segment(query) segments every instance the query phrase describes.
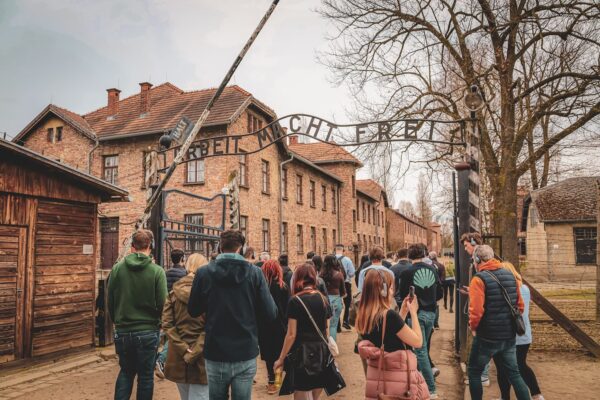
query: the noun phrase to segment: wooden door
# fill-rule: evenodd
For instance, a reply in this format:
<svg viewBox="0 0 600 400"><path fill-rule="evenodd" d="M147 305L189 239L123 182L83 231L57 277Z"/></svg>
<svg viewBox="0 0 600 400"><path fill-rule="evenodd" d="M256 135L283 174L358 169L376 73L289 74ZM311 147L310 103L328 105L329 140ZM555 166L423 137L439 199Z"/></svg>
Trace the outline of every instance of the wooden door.
<svg viewBox="0 0 600 400"><path fill-rule="evenodd" d="M23 325L24 275L26 256L26 228L0 225L0 363L14 360L23 357Z"/></svg>
<svg viewBox="0 0 600 400"><path fill-rule="evenodd" d="M111 270L119 255L119 218L100 218L101 236L101 268L107 270Z"/></svg>

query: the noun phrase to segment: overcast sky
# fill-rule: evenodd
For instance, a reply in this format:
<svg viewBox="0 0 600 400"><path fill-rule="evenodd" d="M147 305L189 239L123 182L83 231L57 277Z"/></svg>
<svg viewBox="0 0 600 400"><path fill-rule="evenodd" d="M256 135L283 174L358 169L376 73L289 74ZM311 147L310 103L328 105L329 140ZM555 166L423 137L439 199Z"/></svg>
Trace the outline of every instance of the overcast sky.
<svg viewBox="0 0 600 400"><path fill-rule="evenodd" d="M0 0L0 130L13 137L48 104L52 103L82 114L106 105L106 88L116 87L122 90L121 98L139 92L139 82L148 81L156 85L168 81L185 90L193 90L217 86L245 42L270 4L270 0L52 0ZM356 122L348 119L347 111L353 107L347 89L331 84L329 71L316 60L318 51L327 48L328 23L315 11L319 6L319 0L284 0L279 5L231 81L239 85L270 106L280 115L300 112L312 114L340 123ZM415 179L405 179L405 188L416 188ZM399 200L413 197L404 190L397 196ZM368 173L363 170L359 177L366 178Z"/></svg>
<svg viewBox="0 0 600 400"><path fill-rule="evenodd" d="M81 0L1 0L0 5L0 58L3 64L0 79L0 130L14 136L48 103L57 104L82 114L106 104L106 88L119 87L124 97L139 91L138 82L149 81L156 85L168 80L186 91L217 86L228 68L269 5L269 0L170 0L119 0L103 1ZM278 7L232 80L275 109L280 116L290 112L306 112L343 121L348 104L344 88L336 88L328 82L328 70L316 62L316 51L325 47L326 22L314 11L319 5L318 0L284 0Z"/></svg>

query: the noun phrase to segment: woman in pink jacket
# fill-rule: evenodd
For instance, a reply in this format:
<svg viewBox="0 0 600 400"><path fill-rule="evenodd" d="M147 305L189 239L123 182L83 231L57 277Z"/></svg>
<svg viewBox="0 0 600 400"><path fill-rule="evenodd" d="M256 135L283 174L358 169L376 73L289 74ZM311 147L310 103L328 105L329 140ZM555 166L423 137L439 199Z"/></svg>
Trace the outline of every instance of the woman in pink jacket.
<svg viewBox="0 0 600 400"><path fill-rule="evenodd" d="M376 269L368 272L365 278L360 305L357 316L356 325L357 330L364 340L358 344L360 357L366 360L368 366L366 379L365 398L369 400L377 400L379 395L397 396L402 399L421 400L430 400L430 395L422 374L417 370L417 361L414 354L408 347L421 347L423 342L421 328L417 322L412 329L404 320L409 312L412 321L418 321L418 303L415 296L411 300L408 296L403 300L399 315L391 306L394 292L393 279L388 275Z"/></svg>

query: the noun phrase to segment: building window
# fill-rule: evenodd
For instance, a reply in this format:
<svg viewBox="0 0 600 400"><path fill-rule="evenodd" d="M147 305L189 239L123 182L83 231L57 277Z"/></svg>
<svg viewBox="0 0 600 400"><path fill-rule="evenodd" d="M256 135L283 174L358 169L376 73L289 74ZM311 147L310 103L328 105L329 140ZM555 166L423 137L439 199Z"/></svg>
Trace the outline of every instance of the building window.
<svg viewBox="0 0 600 400"><path fill-rule="evenodd" d="M351 179L352 189L352 197L355 198L356 196L356 180L354 174Z"/></svg>
<svg viewBox="0 0 600 400"><path fill-rule="evenodd" d="M203 184L205 177L205 165L204 160L194 160L186 163L186 183L197 184Z"/></svg>
<svg viewBox="0 0 600 400"><path fill-rule="evenodd" d="M359 201L357 198L356 203L357 220L358 222L360 219L360 206Z"/></svg>
<svg viewBox="0 0 600 400"><path fill-rule="evenodd" d="M262 219L262 247L263 251L267 252L270 251L270 220L266 219Z"/></svg>
<svg viewBox="0 0 600 400"><path fill-rule="evenodd" d="M297 253L300 254L304 253L303 238L303 226L301 225L297 225L296 236L296 243Z"/></svg>
<svg viewBox="0 0 600 400"><path fill-rule="evenodd" d="M281 186L282 198L287 201L288 195L288 171L285 167L283 170L282 168Z"/></svg>
<svg viewBox="0 0 600 400"><path fill-rule="evenodd" d="M298 204L302 204L303 202L302 194L303 190L303 179L302 175L296 175L296 200Z"/></svg>
<svg viewBox="0 0 600 400"><path fill-rule="evenodd" d="M184 214L184 220L186 224L191 224L184 227L187 231L200 234L204 233L204 228L200 225L204 225L204 214L199 213L199 214ZM202 245L202 241L198 238L190 235L189 239L185 240L185 250L188 252L203 252Z"/></svg>
<svg viewBox="0 0 600 400"><path fill-rule="evenodd" d="M576 264L596 264L597 240L597 227L585 227L583 228L573 228L575 240L576 256Z"/></svg>
<svg viewBox="0 0 600 400"><path fill-rule="evenodd" d="M384 227L384 214L382 210L380 213L381 218L380 221L380 226L383 227Z"/></svg>
<svg viewBox="0 0 600 400"><path fill-rule="evenodd" d="M48 128L47 131L47 141L51 143L56 143L62 141L62 134L63 128L64 127L61 126L54 128Z"/></svg>
<svg viewBox="0 0 600 400"><path fill-rule="evenodd" d="M327 210L327 189L326 185L322 185L322 210L325 211Z"/></svg>
<svg viewBox="0 0 600 400"><path fill-rule="evenodd" d="M328 229L324 228L322 230L322 253L326 253L328 252L327 239L327 230Z"/></svg>
<svg viewBox="0 0 600 400"><path fill-rule="evenodd" d="M310 180L309 185L309 193L310 203L310 207L316 207L316 185L314 181Z"/></svg>
<svg viewBox="0 0 600 400"><path fill-rule="evenodd" d="M252 114L248 113L248 126L249 132L253 132L257 131L262 128L264 122Z"/></svg>
<svg viewBox="0 0 600 400"><path fill-rule="evenodd" d="M353 215L353 232L356 232L357 230L357 215L356 210L354 210L352 211Z"/></svg>
<svg viewBox="0 0 600 400"><path fill-rule="evenodd" d="M270 173L269 162L265 160L262 160L262 168L261 166L262 174L262 191L265 195L270 193Z"/></svg>
<svg viewBox="0 0 600 400"><path fill-rule="evenodd" d="M366 222L366 205L363 201L362 206L362 219L363 223Z"/></svg>
<svg viewBox="0 0 600 400"><path fill-rule="evenodd" d="M335 186L332 186L331 190L332 194L331 196L332 204L332 213L335 214L336 214L337 210L337 199L336 194L337 192Z"/></svg>
<svg viewBox="0 0 600 400"><path fill-rule="evenodd" d="M332 232L332 245L335 246L338 242L337 233L336 229L333 229Z"/></svg>
<svg viewBox="0 0 600 400"><path fill-rule="evenodd" d="M368 223L371 224L371 205L368 205L367 207L367 211Z"/></svg>
<svg viewBox="0 0 600 400"><path fill-rule="evenodd" d="M248 217L246 216L240 216L240 221L239 223L240 229L239 229L246 240L247 242L248 240Z"/></svg>
<svg viewBox="0 0 600 400"><path fill-rule="evenodd" d="M103 174L104 180L114 185L118 184L118 155L112 155L108 156L104 156L103 165Z"/></svg>
<svg viewBox="0 0 600 400"><path fill-rule="evenodd" d="M282 237L281 241L282 245L281 252L283 253L287 253L288 251L288 223L283 221L282 225L282 229L281 233Z"/></svg>
<svg viewBox="0 0 600 400"><path fill-rule="evenodd" d="M316 252L317 248L316 243L316 229L315 227L311 227L310 230L310 250Z"/></svg>
<svg viewBox="0 0 600 400"><path fill-rule="evenodd" d="M239 185L243 187L248 187L248 155L246 154L242 154L240 155L239 156ZM242 152L244 152L243 149Z"/></svg>

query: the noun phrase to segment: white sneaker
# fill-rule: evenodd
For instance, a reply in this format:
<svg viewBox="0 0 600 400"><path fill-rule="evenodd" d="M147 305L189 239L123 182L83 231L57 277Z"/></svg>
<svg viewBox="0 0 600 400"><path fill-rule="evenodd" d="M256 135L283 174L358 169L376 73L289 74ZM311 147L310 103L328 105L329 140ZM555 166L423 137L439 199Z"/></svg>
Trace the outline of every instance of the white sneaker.
<svg viewBox="0 0 600 400"><path fill-rule="evenodd" d="M482 382L482 386L490 386L490 382L489 377L483 377L482 375L481 382ZM469 379L467 378L464 379L464 384L467 385L469 384Z"/></svg>
<svg viewBox="0 0 600 400"><path fill-rule="evenodd" d="M430 395L430 399L438 399L438 394L436 393L431 393Z"/></svg>
<svg viewBox="0 0 600 400"><path fill-rule="evenodd" d="M545 400L545 399L542 394L540 394L535 396L534 395L533 400Z"/></svg>
<svg viewBox="0 0 600 400"><path fill-rule="evenodd" d="M433 376L435 377L439 376L440 372L440 370L438 368L434 367L432 369Z"/></svg>

